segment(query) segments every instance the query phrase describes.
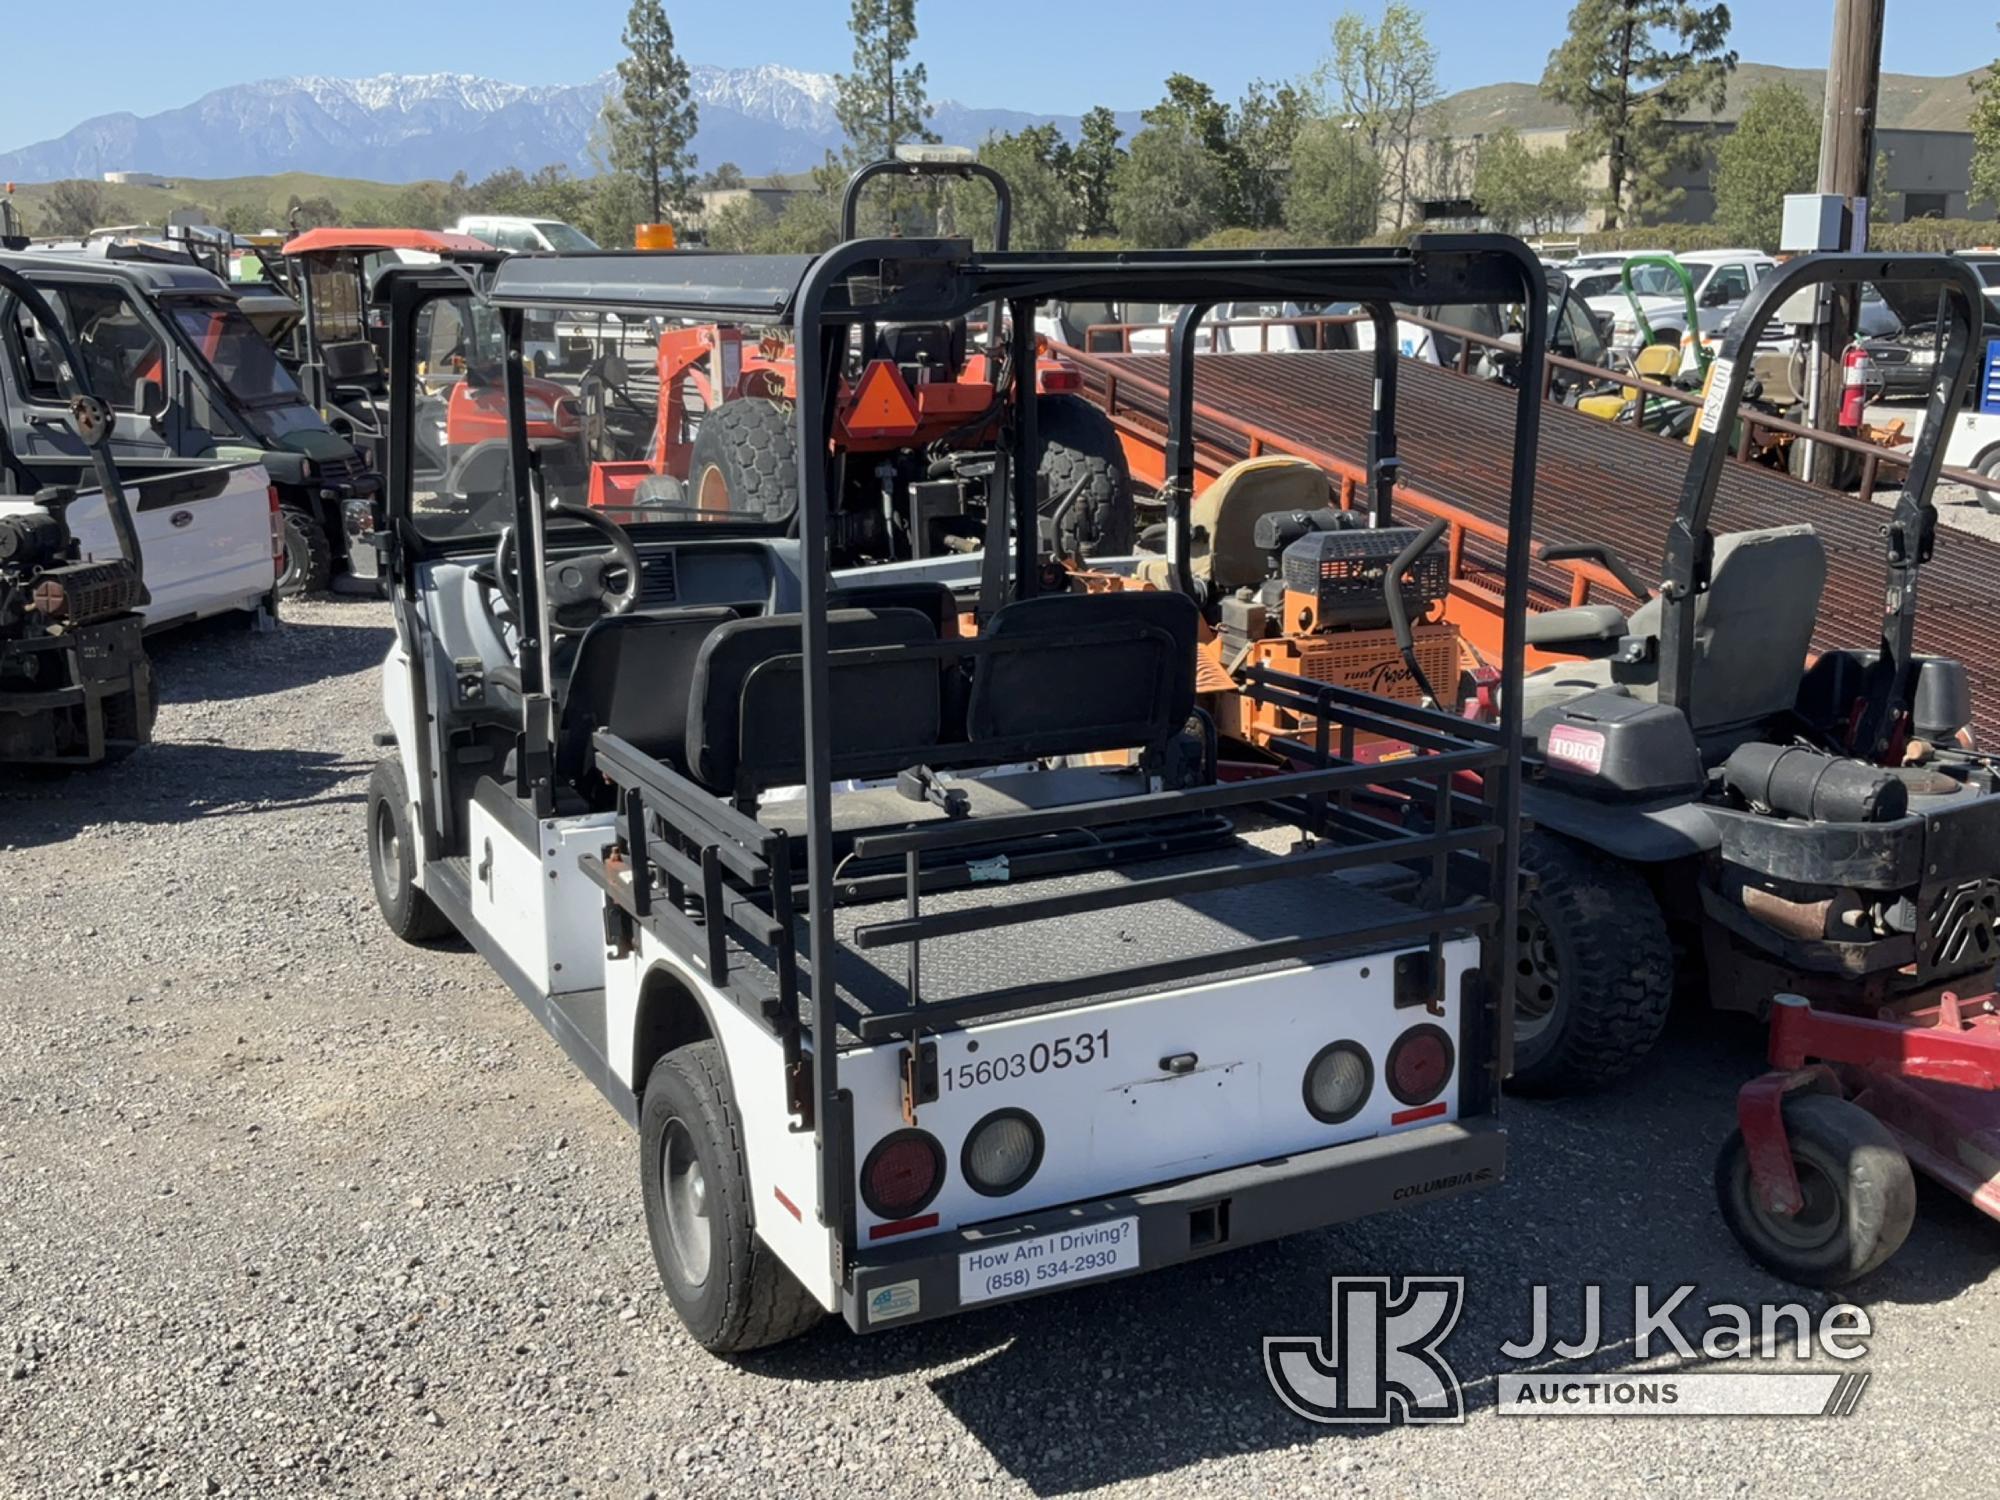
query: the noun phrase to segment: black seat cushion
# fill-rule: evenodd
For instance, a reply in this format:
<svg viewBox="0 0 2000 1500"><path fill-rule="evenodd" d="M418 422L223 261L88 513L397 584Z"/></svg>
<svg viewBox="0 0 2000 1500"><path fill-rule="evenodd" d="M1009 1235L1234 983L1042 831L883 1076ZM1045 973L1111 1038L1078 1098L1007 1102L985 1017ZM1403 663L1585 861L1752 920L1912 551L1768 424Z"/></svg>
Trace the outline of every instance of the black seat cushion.
<svg viewBox="0 0 2000 1500"><path fill-rule="evenodd" d="M696 663L689 709L689 759L693 776L714 791L734 795L805 779L800 615L783 614L732 621L719 627L703 645ZM920 761L939 735L941 663L936 657L847 665L836 656L830 662L832 743L837 777L890 775ZM934 643L938 635L930 620L913 608L833 610L827 616L831 650Z"/></svg>
<svg viewBox="0 0 2000 1500"><path fill-rule="evenodd" d="M1019 755L1052 756L1161 744L1185 723L1193 708L1199 613L1191 599L1172 591L1128 591L1103 594L1055 594L1014 601L995 613L981 632L986 639L1031 641L1020 649L978 656L966 715L968 740L1020 742ZM1036 635L1050 638L1045 646L1031 644ZM1079 642L1070 638L1079 634L1102 638Z"/></svg>
<svg viewBox="0 0 2000 1500"><path fill-rule="evenodd" d="M610 616L595 622L578 640L559 709L555 754L558 780L581 786L590 768L592 734L606 728L647 754L683 770L688 764L687 736L691 685L701 647L714 631L739 617L729 607L686 607L646 613Z"/></svg>
<svg viewBox="0 0 2000 1500"><path fill-rule="evenodd" d="M939 638L953 632L959 611L956 597L948 586L940 582L919 580L843 583L833 588L829 596L829 609L915 609L928 619Z"/></svg>

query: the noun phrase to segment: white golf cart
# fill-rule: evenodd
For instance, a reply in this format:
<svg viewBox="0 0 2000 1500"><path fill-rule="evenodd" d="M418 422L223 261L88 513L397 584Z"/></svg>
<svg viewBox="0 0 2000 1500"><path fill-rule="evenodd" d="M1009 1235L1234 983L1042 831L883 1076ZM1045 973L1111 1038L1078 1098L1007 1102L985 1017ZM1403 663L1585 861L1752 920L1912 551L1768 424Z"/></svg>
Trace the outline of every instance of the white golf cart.
<svg viewBox="0 0 2000 1500"><path fill-rule="evenodd" d="M793 1336L830 1311L865 1332L1158 1266L1498 1182L1514 919L1523 610L1544 322L1539 266L1516 240L1460 236L1404 250L979 256L959 240L854 240L816 258L648 254L514 258L478 293L444 267L392 270L391 583L398 631L382 679L389 728L367 807L376 892L391 928L411 941L462 932L640 1135L640 1191L663 1282L686 1327L710 1350L742 1351ZM1239 297L1360 301L1388 323L1392 303L1525 303L1501 725L1266 671L1252 690L1297 716L1288 772L1218 781L1213 729L1193 707L1196 640L1209 606L1189 564L1192 457L1167 495L1177 590L1088 593L1040 551L1062 514L1041 515L1035 468L1035 310L1055 294L1205 305ZM794 502L723 511L672 498L613 512L551 490L534 462L525 424L522 329L531 319L599 314L729 321L798 350L789 415L800 455ZM895 353L997 301L1007 305L993 448L977 463L961 450L921 488L983 485L976 598L886 570L828 573L843 407L858 387L909 398L933 373ZM409 429L426 318L468 300L503 325L514 462L503 492L477 504L413 490ZM1394 352L1383 342L1375 439L1379 475L1351 586L1393 593L1406 585L1382 561L1424 538L1392 523ZM1400 744L1401 758L1356 756L1356 737Z"/></svg>

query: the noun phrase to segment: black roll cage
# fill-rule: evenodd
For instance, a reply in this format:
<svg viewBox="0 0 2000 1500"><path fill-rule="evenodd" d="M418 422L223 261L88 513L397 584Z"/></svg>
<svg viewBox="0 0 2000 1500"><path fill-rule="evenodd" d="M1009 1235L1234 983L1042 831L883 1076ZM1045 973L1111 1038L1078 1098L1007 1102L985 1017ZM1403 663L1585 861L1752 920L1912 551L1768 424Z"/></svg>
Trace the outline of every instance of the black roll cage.
<svg viewBox="0 0 2000 1500"><path fill-rule="evenodd" d="M1812 288L1858 291L1864 283L1913 283L1938 287L1941 319L1950 325L1933 374L1929 398L1895 508L1884 528L1886 579L1880 655L1853 742L1854 753L1870 760L1880 754L1914 690L1918 577L1934 549L1937 518L1932 498L1950 428L1981 360L1977 340L1983 316L1984 289L1972 267L1958 256L1827 253L1797 257L1757 283L1733 320L1713 365L1679 502L1668 536L1662 577L1659 701L1688 714L1692 704L1697 599L1707 589L1715 542L1709 524L1723 468L1733 447L1736 417L1757 343L1782 306L1796 294Z"/></svg>
<svg viewBox="0 0 2000 1500"><path fill-rule="evenodd" d="M882 239L847 242L816 258L589 254L514 258L500 267L483 296L502 313L521 613L523 714L515 792L550 816L552 708L541 614L544 517L524 417L523 318L530 307L593 307L707 321L726 316L794 329L802 603L800 651L778 660L801 678L806 818L803 838L762 825L739 806L603 730L594 736L595 766L618 789L617 843L583 866L608 892L616 921L644 923L784 1045L797 1128L814 1130L837 1280L856 1251L850 1099L840 1082L833 839L832 665L875 660L986 655L1027 643L983 637L934 645L832 649L827 529L837 485L831 439L844 348L855 325L946 320L1003 305L1012 368L1035 368L1034 310L1041 301L1143 298L1186 305L1185 322L1217 302L1251 297L1364 303L1376 324L1368 512L1377 525L1390 520L1397 469L1395 305L1507 302L1524 306L1506 557L1500 724L1495 726L1254 666L1243 675L1249 696L1290 710L1311 727L1276 746L1306 770L1025 813L957 820L860 836L853 856L901 864L904 917L859 929L854 947L907 947L907 1006L860 1020L862 1042L903 1041L906 1097L922 1100L925 1034L1036 1004L1073 1005L1129 985L1199 978L1360 943L1430 943L1432 975L1446 933L1484 933L1480 974L1467 976L1461 1055L1486 1063L1461 1080L1461 1112L1490 1112L1512 1057L1508 979L1514 959L1521 754L1520 698L1547 301L1541 265L1517 239L1455 234L1392 249L1219 252L978 253L964 240ZM1422 910L1340 935L1246 942L1222 951L925 1004L919 980L923 938L1371 863L1422 869ZM1140 839L1147 820L1262 808L1330 841L1279 862L1136 880L1120 891L1038 897L1017 887L976 912L921 912L925 858L1067 828ZM1038 476L1032 462L1002 463L1007 501L989 514L989 558L1004 540L1014 598L1039 592ZM1169 552L1177 578L1189 579L1194 358L1184 352L1174 373ZM407 416L414 363L413 310L427 297L465 285L432 271L391 274L393 410ZM452 549L424 542L394 505L404 593L413 590L413 559ZM1377 764L1355 758L1358 734L1384 735L1414 747L1411 758ZM406 495L410 469L409 423L392 423L391 484ZM1036 452L1035 402L1015 402L1011 453ZM1413 827L1369 809L1385 788L1399 788L1419 817ZM1446 889L1471 861L1485 892L1454 902ZM706 524L687 533L700 539L742 533ZM803 890L796 881L796 842L806 844ZM1462 773L1480 777L1478 797L1459 788ZM807 918L804 952L794 942L795 917ZM753 976L741 950L769 955ZM418 668L416 722L428 720Z"/></svg>

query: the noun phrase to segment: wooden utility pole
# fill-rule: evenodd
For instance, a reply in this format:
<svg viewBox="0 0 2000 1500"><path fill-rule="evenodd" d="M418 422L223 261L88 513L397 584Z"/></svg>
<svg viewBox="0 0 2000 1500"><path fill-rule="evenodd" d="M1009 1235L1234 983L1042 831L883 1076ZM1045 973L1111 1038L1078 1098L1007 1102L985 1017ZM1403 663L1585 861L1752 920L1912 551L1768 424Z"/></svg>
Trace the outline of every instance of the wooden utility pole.
<svg viewBox="0 0 2000 1500"><path fill-rule="evenodd" d="M1875 133L1886 0L1835 0L1832 47L1826 83L1817 190L1846 200L1849 221L1846 249L1860 249L1865 243L1875 148ZM1828 321L1819 326L1810 407L1810 422L1817 430L1835 432L1841 403L1842 355L1853 336L1858 309L1858 289L1834 295ZM1814 443L1810 478L1823 484L1832 478L1836 451Z"/></svg>

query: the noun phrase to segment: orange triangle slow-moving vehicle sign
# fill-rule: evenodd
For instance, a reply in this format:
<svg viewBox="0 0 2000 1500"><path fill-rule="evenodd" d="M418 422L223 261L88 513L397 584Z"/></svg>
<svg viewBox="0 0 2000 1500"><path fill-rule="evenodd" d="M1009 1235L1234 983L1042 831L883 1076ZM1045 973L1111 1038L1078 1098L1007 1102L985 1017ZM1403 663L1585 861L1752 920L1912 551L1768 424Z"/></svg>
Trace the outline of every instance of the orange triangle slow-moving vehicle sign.
<svg viewBox="0 0 2000 1500"><path fill-rule="evenodd" d="M917 402L894 364L886 360L876 360L868 365L842 418L842 423L850 435L859 438L875 438L907 435L915 432L920 424Z"/></svg>

